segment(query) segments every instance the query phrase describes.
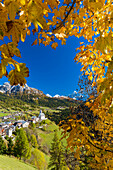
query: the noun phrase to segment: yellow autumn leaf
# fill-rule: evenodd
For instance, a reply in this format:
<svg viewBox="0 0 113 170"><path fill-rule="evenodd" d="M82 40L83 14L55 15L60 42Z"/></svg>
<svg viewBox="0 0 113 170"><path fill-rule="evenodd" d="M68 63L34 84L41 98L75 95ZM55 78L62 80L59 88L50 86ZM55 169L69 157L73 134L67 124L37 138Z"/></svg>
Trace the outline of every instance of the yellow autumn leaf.
<svg viewBox="0 0 113 170"><path fill-rule="evenodd" d="M86 102L85 105L89 107L90 106L90 102Z"/></svg>
<svg viewBox="0 0 113 170"><path fill-rule="evenodd" d="M22 32L21 35L21 41L24 42L25 40L25 38Z"/></svg>
<svg viewBox="0 0 113 170"><path fill-rule="evenodd" d="M26 0L19 0L22 5L24 6L26 4Z"/></svg>
<svg viewBox="0 0 113 170"><path fill-rule="evenodd" d="M6 69L6 65L3 65L3 63L0 63L0 78L2 78L2 76L6 76L6 78L8 74Z"/></svg>
<svg viewBox="0 0 113 170"><path fill-rule="evenodd" d="M3 76L4 75L6 74L6 70L7 62L3 60L1 60L1 64Z"/></svg>
<svg viewBox="0 0 113 170"><path fill-rule="evenodd" d="M58 45L58 43L54 42L56 43L54 43L50 46L54 49L56 49L56 48Z"/></svg>
<svg viewBox="0 0 113 170"><path fill-rule="evenodd" d="M10 55L6 44L4 44L0 46L0 50L3 55L3 57L6 57L4 58L9 57L10 57Z"/></svg>
<svg viewBox="0 0 113 170"><path fill-rule="evenodd" d="M10 52L11 57L13 57L15 55L19 57L21 57L20 51L17 47L17 45L16 45L12 42L11 42L7 44L7 47Z"/></svg>
<svg viewBox="0 0 113 170"><path fill-rule="evenodd" d="M16 69L10 71L8 76L8 80L9 80L11 85L19 85L17 84L23 85L27 82L25 81L27 80L24 78L29 76L29 71L27 67L26 67L24 63L19 63L18 65L18 69L20 66L20 71L19 71Z"/></svg>
<svg viewBox="0 0 113 170"><path fill-rule="evenodd" d="M93 72L90 72L88 78L88 79L92 81L93 78L92 73Z"/></svg>
<svg viewBox="0 0 113 170"><path fill-rule="evenodd" d="M10 1L9 3L5 3L5 4L8 8L8 11L10 20L14 20L17 12L19 9L19 4L15 1Z"/></svg>
<svg viewBox="0 0 113 170"><path fill-rule="evenodd" d="M37 21L37 23L43 30L43 27L41 23Z"/></svg>
<svg viewBox="0 0 113 170"><path fill-rule="evenodd" d="M15 66L18 72L20 72L20 68L19 64L15 64Z"/></svg>
<svg viewBox="0 0 113 170"><path fill-rule="evenodd" d="M1 63L0 64L0 77L1 79L3 75Z"/></svg>
<svg viewBox="0 0 113 170"><path fill-rule="evenodd" d="M7 56L2 52L2 56L1 54L2 58L4 58L5 59L9 57Z"/></svg>

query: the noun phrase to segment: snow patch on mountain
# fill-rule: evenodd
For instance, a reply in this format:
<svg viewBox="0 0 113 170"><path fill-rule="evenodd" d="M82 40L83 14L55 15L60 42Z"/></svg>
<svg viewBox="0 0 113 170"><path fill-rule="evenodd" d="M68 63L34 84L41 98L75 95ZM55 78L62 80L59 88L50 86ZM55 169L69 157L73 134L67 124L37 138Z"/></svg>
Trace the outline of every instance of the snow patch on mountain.
<svg viewBox="0 0 113 170"><path fill-rule="evenodd" d="M57 94L54 96L52 97L56 98L59 98L61 96Z"/></svg>
<svg viewBox="0 0 113 170"><path fill-rule="evenodd" d="M46 94L46 96L51 98L53 97L49 94Z"/></svg>
<svg viewBox="0 0 113 170"><path fill-rule="evenodd" d="M24 86L20 86L19 84L15 86L16 85L12 86L7 82L6 82L2 85L0 85L0 92L2 93L6 93L11 94L12 93L14 94L21 93L34 94L38 94L42 95L43 93L43 92L37 89L29 87L26 83Z"/></svg>

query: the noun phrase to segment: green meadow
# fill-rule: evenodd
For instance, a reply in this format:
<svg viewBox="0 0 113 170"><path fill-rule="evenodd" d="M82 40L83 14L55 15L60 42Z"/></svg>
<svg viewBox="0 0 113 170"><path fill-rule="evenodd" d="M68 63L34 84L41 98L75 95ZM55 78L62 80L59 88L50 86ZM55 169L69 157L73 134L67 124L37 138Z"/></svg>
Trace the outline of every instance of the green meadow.
<svg viewBox="0 0 113 170"><path fill-rule="evenodd" d="M22 162L23 161L18 160L18 159L6 156L0 155L0 170L35 170L37 169L32 166Z"/></svg>

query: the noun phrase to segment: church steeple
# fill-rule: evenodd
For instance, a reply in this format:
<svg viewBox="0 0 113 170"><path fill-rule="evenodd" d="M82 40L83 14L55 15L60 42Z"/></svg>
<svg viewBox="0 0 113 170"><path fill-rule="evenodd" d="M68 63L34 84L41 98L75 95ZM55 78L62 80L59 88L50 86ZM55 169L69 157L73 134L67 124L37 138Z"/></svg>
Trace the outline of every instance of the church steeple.
<svg viewBox="0 0 113 170"><path fill-rule="evenodd" d="M42 112L42 110L40 110L40 115Z"/></svg>

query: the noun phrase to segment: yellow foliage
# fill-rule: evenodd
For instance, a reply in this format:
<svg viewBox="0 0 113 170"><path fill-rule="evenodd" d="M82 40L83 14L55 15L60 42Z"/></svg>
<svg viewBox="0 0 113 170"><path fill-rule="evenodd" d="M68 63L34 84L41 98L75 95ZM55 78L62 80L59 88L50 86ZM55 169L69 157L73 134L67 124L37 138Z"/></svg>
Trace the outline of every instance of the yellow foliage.
<svg viewBox="0 0 113 170"><path fill-rule="evenodd" d="M33 31L32 29L33 34L38 33L38 37L36 37L34 42L30 43L33 45L37 45L37 41L39 44L50 45L54 50L58 45L58 40L60 40L62 45L66 43L66 39L70 36L80 37L84 37L87 41L81 42L78 51L74 60L81 63L82 67L81 71L84 71L87 76L92 83L92 86L97 86L97 96L94 100L92 96L89 101L85 104L92 110L95 121L91 124L87 126L84 120L77 119L77 116L73 117L73 120L68 121L67 125L64 125L64 135L69 132L68 142L68 146L72 148L73 150L76 145L80 150L76 150L76 154L77 158L80 158L81 149L86 147L86 152L93 155L95 160L91 166L95 169L96 160L98 162L101 168L106 168L106 163L108 168L112 167L112 162L111 164L113 150L112 149L112 145L113 116L112 117L113 110L113 42L113 7L112 2L108 0L105 3L105 0L86 0L80 1L76 0L64 0L63 2L59 0L12 0L4 0L0 2L0 40L2 45L0 47L1 54L0 73L0 79L3 76L7 76L9 81L11 85L16 85L20 82L20 85L25 85L26 81L25 77L29 77L29 71L24 63L19 63L13 59L14 56L21 57L19 49L17 48L20 41L24 42L26 38L26 34L29 35L31 34L29 26L30 27L32 23L34 26ZM8 74L7 67L10 64L12 69ZM9 38L9 42L5 42L3 38L7 36ZM102 154L96 157L96 153L100 153ZM77 114L81 114L78 110Z"/></svg>

